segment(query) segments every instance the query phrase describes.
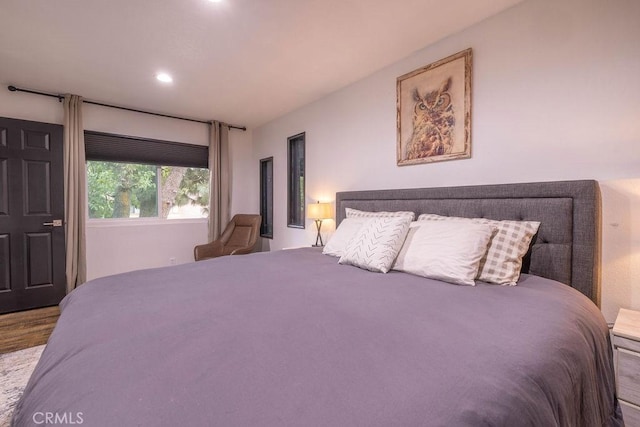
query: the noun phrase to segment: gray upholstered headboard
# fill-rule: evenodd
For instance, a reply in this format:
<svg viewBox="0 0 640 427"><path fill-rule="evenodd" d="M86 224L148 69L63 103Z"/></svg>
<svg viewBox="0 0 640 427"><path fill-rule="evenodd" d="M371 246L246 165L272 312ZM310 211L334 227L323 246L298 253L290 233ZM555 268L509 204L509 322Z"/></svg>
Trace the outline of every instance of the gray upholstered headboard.
<svg viewBox="0 0 640 427"><path fill-rule="evenodd" d="M336 196L336 223L340 223L344 217L346 207L370 211L413 211L417 214L431 213L449 216L480 217L493 219L530 220L540 221L541 225L528 254L525 258L522 271L562 282L574 287L597 303L599 274L599 247L600 201L598 183L591 180L453 187L339 192Z"/></svg>

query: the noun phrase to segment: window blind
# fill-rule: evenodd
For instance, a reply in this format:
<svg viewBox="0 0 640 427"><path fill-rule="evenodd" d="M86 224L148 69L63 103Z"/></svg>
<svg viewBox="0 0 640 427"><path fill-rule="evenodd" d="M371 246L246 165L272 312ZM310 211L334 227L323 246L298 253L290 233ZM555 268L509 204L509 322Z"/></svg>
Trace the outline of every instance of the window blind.
<svg viewBox="0 0 640 427"><path fill-rule="evenodd" d="M208 147L199 145L127 136L91 131L84 131L86 160L121 162L147 164L167 166L180 166L187 167L208 168Z"/></svg>

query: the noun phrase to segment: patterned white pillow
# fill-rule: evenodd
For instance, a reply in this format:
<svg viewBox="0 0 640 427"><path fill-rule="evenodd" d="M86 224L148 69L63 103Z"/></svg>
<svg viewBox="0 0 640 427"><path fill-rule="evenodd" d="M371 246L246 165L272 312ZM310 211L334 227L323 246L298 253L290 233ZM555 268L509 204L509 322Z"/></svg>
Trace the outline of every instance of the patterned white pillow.
<svg viewBox="0 0 640 427"><path fill-rule="evenodd" d="M349 208L345 208L346 218L365 218L388 217L398 217L409 218L412 222L415 218L415 213L410 211L400 211L388 212L384 211L376 212L362 211L355 209Z"/></svg>
<svg viewBox="0 0 640 427"><path fill-rule="evenodd" d="M445 221L470 222L495 226L498 230L491 240L485 257L481 260L477 279L485 282L505 285L514 286L519 278L522 265L522 259L526 254L532 239L538 230L540 222L533 221L493 220L482 218L469 218L449 217L432 214L423 214L419 216L418 221Z"/></svg>
<svg viewBox="0 0 640 427"><path fill-rule="evenodd" d="M352 265L372 271L387 273L391 268L396 257L402 246L407 234L411 220L403 217L380 217L369 219L358 231L347 245L339 263Z"/></svg>
<svg viewBox="0 0 640 427"><path fill-rule="evenodd" d="M347 245L364 224L370 220L370 218L359 217L357 218L346 218L342 221L325 246L322 253L327 255L339 257L342 256Z"/></svg>
<svg viewBox="0 0 640 427"><path fill-rule="evenodd" d="M478 273L480 262L486 253L490 239L497 230L495 226L465 222L441 221L422 221L411 224L407 237L392 269L460 285L476 285L474 280Z"/></svg>

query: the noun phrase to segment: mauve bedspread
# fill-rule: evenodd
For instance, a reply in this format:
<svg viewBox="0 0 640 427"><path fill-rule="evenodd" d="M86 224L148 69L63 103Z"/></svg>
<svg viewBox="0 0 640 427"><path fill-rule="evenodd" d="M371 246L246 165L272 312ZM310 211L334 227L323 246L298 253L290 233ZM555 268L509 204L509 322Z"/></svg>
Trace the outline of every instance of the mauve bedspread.
<svg viewBox="0 0 640 427"><path fill-rule="evenodd" d="M217 259L174 267L134 272L95 280L74 291L62 303L62 314L12 419L15 426L36 425L48 413L93 426L586 426L620 425L607 327L598 309L587 298L567 286L533 276L523 276L517 288L482 284L472 288L453 285L396 272L383 275L337 264L337 260L310 248Z"/></svg>

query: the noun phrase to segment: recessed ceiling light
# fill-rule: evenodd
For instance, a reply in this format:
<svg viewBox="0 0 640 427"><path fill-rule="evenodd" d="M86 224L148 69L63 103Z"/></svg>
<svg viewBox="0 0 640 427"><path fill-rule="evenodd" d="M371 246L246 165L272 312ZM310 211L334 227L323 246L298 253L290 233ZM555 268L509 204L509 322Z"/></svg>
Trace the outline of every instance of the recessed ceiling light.
<svg viewBox="0 0 640 427"><path fill-rule="evenodd" d="M223 1L221 0L209 0L210 2L217 3Z"/></svg>
<svg viewBox="0 0 640 427"><path fill-rule="evenodd" d="M169 74L162 72L158 73L156 75L157 80L158 80L164 83L170 83L174 80L173 79Z"/></svg>

